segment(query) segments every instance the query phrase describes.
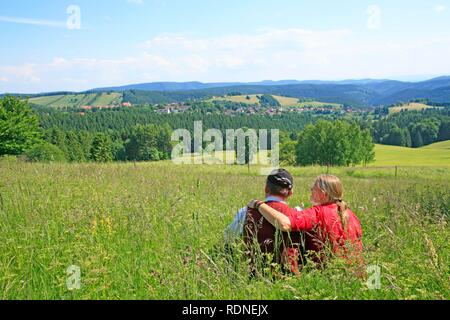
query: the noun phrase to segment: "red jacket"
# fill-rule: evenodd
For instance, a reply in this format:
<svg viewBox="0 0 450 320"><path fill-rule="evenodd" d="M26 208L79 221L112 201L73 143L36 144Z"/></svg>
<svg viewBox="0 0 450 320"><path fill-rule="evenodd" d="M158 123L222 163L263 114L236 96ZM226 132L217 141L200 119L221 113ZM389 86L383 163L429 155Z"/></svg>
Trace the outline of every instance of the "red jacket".
<svg viewBox="0 0 450 320"><path fill-rule="evenodd" d="M354 254L359 257L362 250L362 230L360 222L354 213L348 208L349 220L345 233L338 213L338 209L336 204L330 204L312 207L301 212L291 211L289 216L291 224L292 231L306 231L306 250L317 253L313 260L317 261L321 261L327 244L331 245L331 248L334 253L338 253L347 258Z"/></svg>

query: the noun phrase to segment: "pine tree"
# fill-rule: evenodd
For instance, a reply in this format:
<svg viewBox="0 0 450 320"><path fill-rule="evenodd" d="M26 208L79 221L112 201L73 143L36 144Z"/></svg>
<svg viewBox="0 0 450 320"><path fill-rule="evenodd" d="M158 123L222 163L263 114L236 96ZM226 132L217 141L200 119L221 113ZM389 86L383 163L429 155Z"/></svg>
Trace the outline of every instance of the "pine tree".
<svg viewBox="0 0 450 320"><path fill-rule="evenodd" d="M448 121L442 121L442 122L439 129L438 137L438 141L445 141L450 140L450 120L446 120Z"/></svg>
<svg viewBox="0 0 450 320"><path fill-rule="evenodd" d="M105 134L100 133L95 136L92 144L91 153L91 159L96 162L107 162L112 161L112 144L110 138Z"/></svg>
<svg viewBox="0 0 450 320"><path fill-rule="evenodd" d="M19 155L33 146L42 142L42 131L39 125L39 119L32 111L27 101L22 101L21 99L10 96L5 97L0 99L0 155Z"/></svg>
<svg viewBox="0 0 450 320"><path fill-rule="evenodd" d="M417 148L421 147L424 145L420 129L420 127L416 126L412 128L412 147Z"/></svg>

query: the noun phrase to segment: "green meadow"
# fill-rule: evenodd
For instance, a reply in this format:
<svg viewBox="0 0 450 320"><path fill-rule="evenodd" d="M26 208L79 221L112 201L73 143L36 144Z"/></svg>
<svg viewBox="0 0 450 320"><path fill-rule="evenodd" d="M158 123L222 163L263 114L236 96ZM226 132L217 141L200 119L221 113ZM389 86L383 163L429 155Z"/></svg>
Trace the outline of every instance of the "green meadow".
<svg viewBox="0 0 450 320"><path fill-rule="evenodd" d="M34 105L41 106L56 108L79 108L83 106L90 106L97 107L102 106L119 105L122 101L122 94L118 93L90 93L88 94L75 94L59 95L45 96L33 98L29 99L29 102Z"/></svg>
<svg viewBox="0 0 450 320"><path fill-rule="evenodd" d="M299 102L299 98L286 97L284 96L272 95L273 98L278 101L281 107L291 107L306 108L304 107L320 108L326 106L332 106L336 108L342 107L342 104L320 102L318 101ZM255 95L242 95L221 97L217 97L212 100L221 101L228 101L232 102L249 104L254 105L260 105L260 102L257 96L261 96L262 94L258 95L254 94Z"/></svg>
<svg viewBox="0 0 450 320"><path fill-rule="evenodd" d="M422 110L435 108L435 107L422 103L412 102L410 103L404 104L400 106L397 106L389 108L389 112L392 113L397 113L403 111L418 111Z"/></svg>
<svg viewBox="0 0 450 320"><path fill-rule="evenodd" d="M232 255L223 250L223 230L232 220L236 211L253 198L263 198L264 176L259 175L259 167L212 165L175 165L170 162L145 163L77 164L59 164L27 163L11 158L0 159L0 299L299 299L449 299L450 233L448 225L450 202L450 169L444 157L434 160L442 166L419 163L412 167L408 155L392 163L400 166L396 176L387 149L377 147L378 162L375 167L325 168L321 167L289 168L295 176L295 193L289 204L294 206L303 203L309 206L309 188L318 174L327 172L341 176L346 190L345 197L361 221L364 232L364 260L368 267L379 268L381 280L379 289L369 287L371 273L361 279L339 260L331 261L325 270L317 270L307 265L300 276L271 276L263 270L254 278L249 278L246 260L239 245ZM80 271L80 289L68 286L73 276L67 269L75 265Z"/></svg>
<svg viewBox="0 0 450 320"><path fill-rule="evenodd" d="M424 147L415 149L402 147L381 145L375 145L376 159L372 166L404 166L408 167L415 166L438 166L450 167L450 141L443 142L437 143Z"/></svg>

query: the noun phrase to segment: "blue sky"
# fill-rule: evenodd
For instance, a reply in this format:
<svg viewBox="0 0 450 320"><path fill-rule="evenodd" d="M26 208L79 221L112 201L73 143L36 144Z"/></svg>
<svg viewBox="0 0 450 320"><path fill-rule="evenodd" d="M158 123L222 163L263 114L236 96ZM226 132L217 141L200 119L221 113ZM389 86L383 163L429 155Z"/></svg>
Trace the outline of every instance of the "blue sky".
<svg viewBox="0 0 450 320"><path fill-rule="evenodd" d="M80 91L96 87L158 81L249 81L291 79L305 80L310 79L334 80L354 78L388 78L406 80L417 80L450 73L450 0L413 1L317 0L313 1L285 0L272 1L262 0L73 0L69 1L53 0L4 0L0 8L0 38L2 45L0 52L0 92L37 92L63 90Z"/></svg>

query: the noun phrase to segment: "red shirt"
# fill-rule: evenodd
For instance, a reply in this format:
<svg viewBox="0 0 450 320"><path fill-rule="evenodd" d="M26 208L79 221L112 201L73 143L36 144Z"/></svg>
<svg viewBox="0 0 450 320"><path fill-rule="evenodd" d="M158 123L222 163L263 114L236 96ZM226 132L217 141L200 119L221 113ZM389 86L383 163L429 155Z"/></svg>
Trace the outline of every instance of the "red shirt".
<svg viewBox="0 0 450 320"><path fill-rule="evenodd" d="M334 253L339 253L346 257L350 250L358 255L362 252L362 230L360 222L354 213L348 208L349 219L345 233L338 213L338 209L336 204L330 204L313 207L305 210L301 212L291 211L289 216L291 224L292 231L306 231L306 250L315 252L320 254L313 260L320 261L325 248L326 244L330 244Z"/></svg>

